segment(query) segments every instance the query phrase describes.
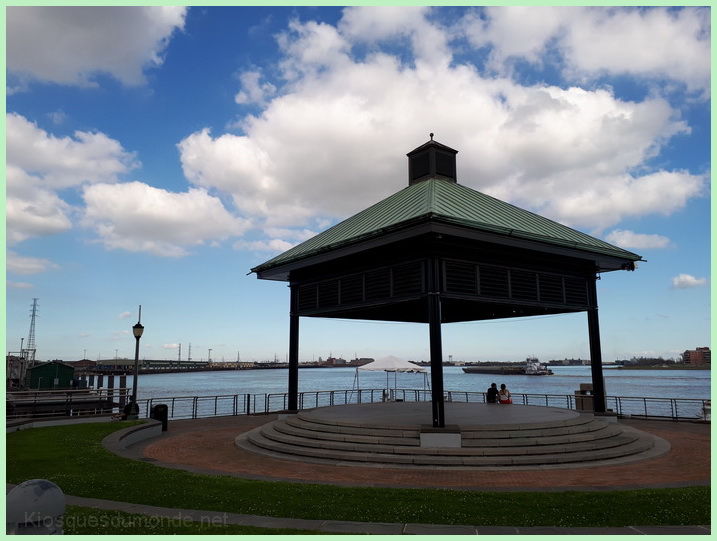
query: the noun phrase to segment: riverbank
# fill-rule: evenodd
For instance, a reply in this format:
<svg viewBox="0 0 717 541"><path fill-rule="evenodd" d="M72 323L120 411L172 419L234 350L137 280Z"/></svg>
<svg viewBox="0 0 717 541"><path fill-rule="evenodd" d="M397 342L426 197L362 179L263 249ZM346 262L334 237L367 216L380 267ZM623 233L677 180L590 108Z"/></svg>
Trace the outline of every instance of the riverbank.
<svg viewBox="0 0 717 541"><path fill-rule="evenodd" d="M695 366L678 365L676 366L619 366L616 368L623 370L711 370L711 367L706 365L702 366L703 365Z"/></svg>

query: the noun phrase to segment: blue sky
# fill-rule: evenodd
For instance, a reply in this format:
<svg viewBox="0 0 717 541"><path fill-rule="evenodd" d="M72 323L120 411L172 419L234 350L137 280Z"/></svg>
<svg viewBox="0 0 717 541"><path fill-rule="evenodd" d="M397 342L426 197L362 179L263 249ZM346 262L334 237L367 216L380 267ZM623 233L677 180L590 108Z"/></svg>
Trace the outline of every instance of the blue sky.
<svg viewBox="0 0 717 541"><path fill-rule="evenodd" d="M427 141L431 131L440 142L458 150L458 178L461 183L636 252L645 259L636 272L607 272L598 284L604 360L646 355L669 357L710 342L710 14L709 8L649 8L191 7L13 7L6 16L6 351L18 351L28 336L32 298L39 298L36 338L37 359L133 357L132 327L142 304L142 357L167 358L187 357L190 342L193 359L256 360L285 359L288 346L288 289L284 283L257 280L249 269L406 186L406 153ZM589 356L585 313L519 320L444 325L444 354L456 360L520 360L533 353L543 359ZM426 325L301 319L301 361L330 355L380 357L391 354L414 360L428 359L428 330Z"/></svg>

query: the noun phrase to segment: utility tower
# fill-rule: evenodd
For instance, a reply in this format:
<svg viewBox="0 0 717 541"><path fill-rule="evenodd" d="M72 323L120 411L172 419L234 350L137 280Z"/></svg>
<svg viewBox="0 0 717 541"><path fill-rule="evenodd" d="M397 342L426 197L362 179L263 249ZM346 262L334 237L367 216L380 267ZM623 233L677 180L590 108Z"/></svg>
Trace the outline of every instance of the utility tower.
<svg viewBox="0 0 717 541"><path fill-rule="evenodd" d="M34 364L36 351L35 334L35 329L36 319L39 307L38 302L39 298L33 298L33 302L31 312L31 323L27 342L27 346L23 351L23 356L28 364L28 366Z"/></svg>
<svg viewBox="0 0 717 541"><path fill-rule="evenodd" d="M28 367L34 365L36 349L35 342L35 326L38 310L38 298L34 298L31 313L31 322L28 340L27 341L27 347L23 347L24 339L21 339L21 346L19 355L10 353L6 358L6 390L23 388Z"/></svg>

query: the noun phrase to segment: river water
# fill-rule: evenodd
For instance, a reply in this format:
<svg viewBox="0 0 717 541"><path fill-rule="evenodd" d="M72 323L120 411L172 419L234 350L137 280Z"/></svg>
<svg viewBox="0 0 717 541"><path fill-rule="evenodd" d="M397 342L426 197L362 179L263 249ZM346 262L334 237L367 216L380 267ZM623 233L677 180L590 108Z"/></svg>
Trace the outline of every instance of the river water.
<svg viewBox="0 0 717 541"><path fill-rule="evenodd" d="M171 418L207 417L219 415L234 415L248 412L279 411L288 407L285 397L288 385L288 369L256 369L204 372L139 375L138 396L148 413L153 404L167 403ZM696 419L703 415L703 401L710 398L710 371L670 370L628 370L605 367L603 371L607 398L607 408L622 414L688 418ZM381 400L384 390L391 396L407 400L430 400L430 375L418 373L357 372L355 368L304 368L299 370L299 390L302 394L300 408ZM448 400L482 402L483 394L492 382L507 385L514 397L514 403L560 407L578 407L574 397L581 383L591 383L590 366L551 367L555 375L545 376L465 374L460 367L444 367L444 391L452 393ZM667 399L692 399L678 403ZM377 389L376 393L363 390L359 398L359 390ZM418 394L404 389L427 391ZM129 376L127 385L131 386L133 379ZM345 391L332 394L327 391Z"/></svg>
<svg viewBox="0 0 717 541"><path fill-rule="evenodd" d="M285 393L287 389L288 371L284 369L246 370L140 375L138 385L138 394L142 400L163 397ZM710 399L711 370L628 370L604 367L603 371L607 396ZM512 393L572 395L580 388L580 383L591 383L590 366L563 366L551 367L555 375L543 376L465 374L460 367L448 366L443 369L445 391L484 392L492 382L505 383ZM305 368L299 370L299 391L324 391L360 388L419 389L430 388L430 375L404 373L360 372L356 382L356 368L341 367L337 368ZM131 376L127 384L131 386Z"/></svg>

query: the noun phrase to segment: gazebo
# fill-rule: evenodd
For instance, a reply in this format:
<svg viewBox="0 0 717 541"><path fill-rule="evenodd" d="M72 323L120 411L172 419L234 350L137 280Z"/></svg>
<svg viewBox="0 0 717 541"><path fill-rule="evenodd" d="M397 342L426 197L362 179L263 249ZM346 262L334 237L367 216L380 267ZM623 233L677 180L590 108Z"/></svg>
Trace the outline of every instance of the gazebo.
<svg viewBox="0 0 717 541"><path fill-rule="evenodd" d="M456 151L432 139L408 154L408 186L385 199L252 269L259 279L286 281L290 283L289 410L298 409L299 318L318 317L428 323L430 346L432 421L433 427L445 427L441 324L445 323L580 312L586 312L588 328L595 412L605 412L605 392L603 384L596 283L600 273L618 270L634 270L640 256L536 214L514 206L457 183Z"/></svg>

